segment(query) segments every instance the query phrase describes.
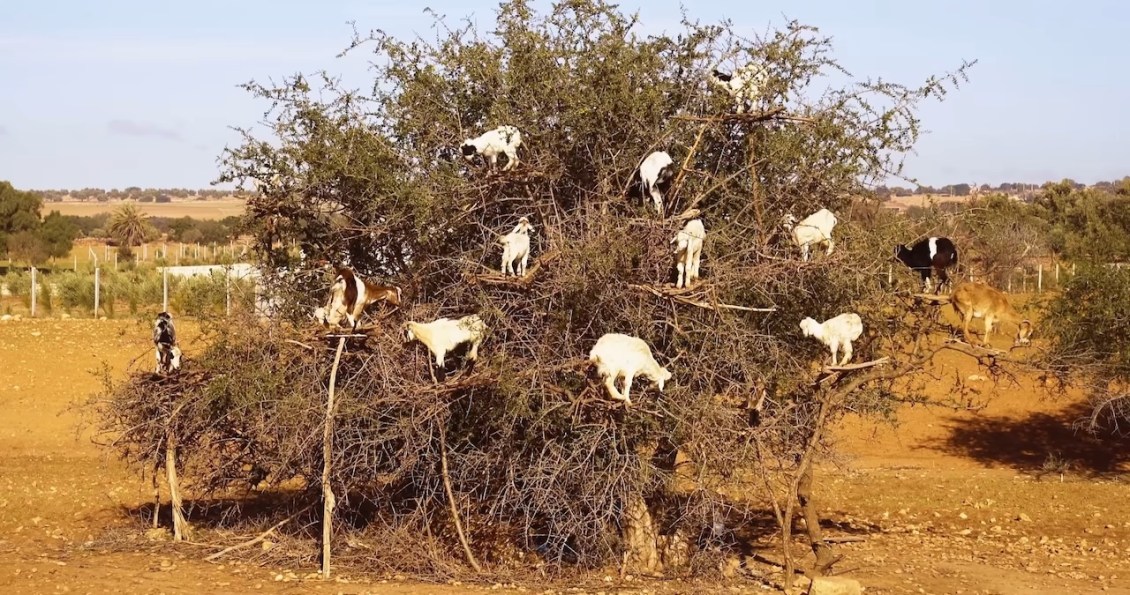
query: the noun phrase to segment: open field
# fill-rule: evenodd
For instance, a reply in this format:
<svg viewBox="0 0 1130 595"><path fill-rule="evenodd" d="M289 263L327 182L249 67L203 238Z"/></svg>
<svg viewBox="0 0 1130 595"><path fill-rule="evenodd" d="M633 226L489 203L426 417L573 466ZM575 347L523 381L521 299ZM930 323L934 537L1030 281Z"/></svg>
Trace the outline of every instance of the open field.
<svg viewBox="0 0 1130 595"><path fill-rule="evenodd" d="M111 212L124 204L135 204L142 211L152 216L169 217L190 217L203 220L216 220L231 216L238 216L244 213L245 201L237 199L224 199L222 200L192 201L176 201L168 203L143 203L132 201L110 201L106 202L86 201L69 201L45 203L42 210L44 214L57 211L64 215L89 216Z"/></svg>
<svg viewBox="0 0 1130 595"><path fill-rule="evenodd" d="M897 428L849 417L836 432L842 458L824 466L818 494L830 537L863 538L838 547L846 557L838 568L861 581L869 593L1130 594L1130 443L1100 440L1072 433L1069 423L1081 413L1080 395L1069 392L1053 400L1041 397L1034 378L1020 376L1014 384L968 378L979 373L967 357L947 353L930 371L931 394L940 398L953 392L955 379L962 378L977 387L988 406L979 412L917 407L902 411ZM75 405L99 388L98 371L104 363L119 377L129 366L152 366L149 321L53 319L0 323L0 403L6 411L0 429L0 583L17 593L248 593L446 593L488 591L493 585L465 586L416 583L403 578L336 573L344 582L303 579L316 565L286 568L229 561L213 564L201 560L212 548L205 543L178 545L146 536L147 522L137 511L151 500L151 488L130 474L105 450L93 444ZM580 586L589 591L681 593L766 592L741 580L725 585L661 581L604 584L598 578L594 584ZM178 323L188 362L198 348L199 330L188 320ZM535 592L563 586L527 584L522 588Z"/></svg>

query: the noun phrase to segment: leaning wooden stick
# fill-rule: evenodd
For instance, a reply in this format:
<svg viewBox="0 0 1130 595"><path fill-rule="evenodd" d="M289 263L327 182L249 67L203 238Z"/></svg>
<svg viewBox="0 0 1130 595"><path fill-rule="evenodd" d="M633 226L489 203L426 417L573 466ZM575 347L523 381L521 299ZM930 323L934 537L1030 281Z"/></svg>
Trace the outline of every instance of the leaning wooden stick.
<svg viewBox="0 0 1130 595"><path fill-rule="evenodd" d="M335 500L330 480L332 465L333 443L333 420L335 408L335 394L337 373L346 338L342 336L339 340L330 376L323 437L323 468L321 485L323 494L322 545L322 567L321 572L324 579L328 579L330 575L331 557L332 521Z"/></svg>

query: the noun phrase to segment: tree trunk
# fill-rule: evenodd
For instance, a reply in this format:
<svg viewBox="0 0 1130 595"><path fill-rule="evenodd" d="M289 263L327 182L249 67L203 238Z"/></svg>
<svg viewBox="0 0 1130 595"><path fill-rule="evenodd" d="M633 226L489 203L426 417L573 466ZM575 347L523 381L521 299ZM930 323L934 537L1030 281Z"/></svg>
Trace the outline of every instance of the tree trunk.
<svg viewBox="0 0 1130 595"><path fill-rule="evenodd" d="M658 546L658 536L652 517L645 501L641 496L635 495L626 503L624 513L625 567L639 573L655 574L660 571Z"/></svg>
<svg viewBox="0 0 1130 595"><path fill-rule="evenodd" d="M841 558L835 555L831 547L824 541L817 508L812 496L813 476L813 465L811 460L802 473L798 484L797 498L801 507L811 548L815 556L815 562L813 566L813 576L822 576Z"/></svg>
<svg viewBox="0 0 1130 595"><path fill-rule="evenodd" d="M332 465L333 443L333 422L335 407L336 378L341 356L345 342L345 337L340 337L330 375L323 436L323 469L321 483L323 500L322 537L322 566L321 571L323 579L328 579L330 575L332 530L333 513L336 503L330 480Z"/></svg>
<svg viewBox="0 0 1130 595"><path fill-rule="evenodd" d="M176 437L174 431L170 428L166 436L166 458L165 465L170 494L174 534L174 541L181 541L187 538L190 529L183 513L182 501L177 472Z"/></svg>

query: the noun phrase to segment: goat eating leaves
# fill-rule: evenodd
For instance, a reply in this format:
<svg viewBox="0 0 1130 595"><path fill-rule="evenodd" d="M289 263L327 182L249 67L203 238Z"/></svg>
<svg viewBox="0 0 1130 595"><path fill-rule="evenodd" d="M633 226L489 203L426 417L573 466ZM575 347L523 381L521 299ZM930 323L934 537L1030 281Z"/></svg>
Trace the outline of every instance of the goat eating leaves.
<svg viewBox="0 0 1130 595"><path fill-rule="evenodd" d="M609 333L602 336L590 351L588 360L596 365L598 372L604 379L604 383L611 397L631 405L630 388L635 376L640 375L652 379L662 393L665 382L671 378L672 374L667 368L660 366L653 357L649 346L640 338L617 333ZM620 377L624 377L624 390L621 395L615 384Z"/></svg>

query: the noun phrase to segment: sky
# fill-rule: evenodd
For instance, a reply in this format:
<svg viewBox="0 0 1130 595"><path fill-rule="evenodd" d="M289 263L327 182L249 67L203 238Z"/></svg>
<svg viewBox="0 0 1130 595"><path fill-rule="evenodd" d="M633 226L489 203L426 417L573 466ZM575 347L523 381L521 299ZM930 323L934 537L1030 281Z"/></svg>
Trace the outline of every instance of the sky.
<svg viewBox="0 0 1130 595"><path fill-rule="evenodd" d="M218 158L225 147L240 142L231 127L255 125L267 107L236 85L326 69L356 88L370 88L365 52L335 57L350 42L352 20L362 31L377 28L398 36L431 36L432 19L422 9L427 6L455 21L467 16L489 30L498 0L426 0L422 2L370 0L197 0L172 3L147 0L29 0L6 2L0 26L0 177L23 189L157 187L207 188L218 175ZM1112 0L950 0L943 2L808 0L682 0L703 24L727 18L752 35L796 19L832 36L836 58L853 73L912 84L976 58L968 83L941 103L926 103L920 113L926 133L907 160L907 174L923 184L1033 182L1071 178L1083 184L1130 175L1130 77L1119 74L1130 52L1124 38L1130 5ZM620 0L623 10L640 10L644 32L675 31L680 18L680 0Z"/></svg>

